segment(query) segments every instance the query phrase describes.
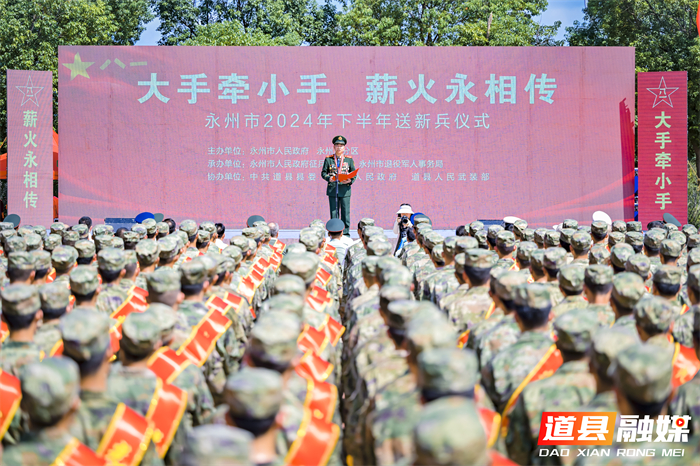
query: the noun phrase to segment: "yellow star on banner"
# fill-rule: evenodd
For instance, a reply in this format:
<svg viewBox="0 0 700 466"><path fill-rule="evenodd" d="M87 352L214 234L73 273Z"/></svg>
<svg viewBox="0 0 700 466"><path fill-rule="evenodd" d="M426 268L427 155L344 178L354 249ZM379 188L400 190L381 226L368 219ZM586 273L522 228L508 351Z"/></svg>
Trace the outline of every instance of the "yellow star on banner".
<svg viewBox="0 0 700 466"><path fill-rule="evenodd" d="M95 62L83 62L80 57L79 53L76 53L73 63L62 63L65 67L71 70L71 75L70 79L73 80L77 76L81 76L85 77L89 79L89 76L87 72L87 68Z"/></svg>

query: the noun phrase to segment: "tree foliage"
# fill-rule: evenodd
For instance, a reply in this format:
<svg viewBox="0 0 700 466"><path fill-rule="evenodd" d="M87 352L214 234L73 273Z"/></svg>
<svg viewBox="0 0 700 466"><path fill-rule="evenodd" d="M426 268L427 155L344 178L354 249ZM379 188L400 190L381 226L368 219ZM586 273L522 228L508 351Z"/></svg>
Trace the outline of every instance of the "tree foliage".
<svg viewBox="0 0 700 466"><path fill-rule="evenodd" d="M688 71L689 158L700 165L700 41L695 20L698 4L697 0L589 0L584 12L584 19L583 23L575 22L573 27L567 28L567 40L571 46L635 46L637 71Z"/></svg>

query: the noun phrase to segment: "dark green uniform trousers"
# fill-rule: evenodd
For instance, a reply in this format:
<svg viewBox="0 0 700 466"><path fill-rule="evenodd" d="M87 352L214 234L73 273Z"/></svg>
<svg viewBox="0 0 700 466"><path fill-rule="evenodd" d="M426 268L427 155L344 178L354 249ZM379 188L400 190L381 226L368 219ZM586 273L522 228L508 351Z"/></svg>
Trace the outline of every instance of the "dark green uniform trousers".
<svg viewBox="0 0 700 466"><path fill-rule="evenodd" d="M343 222L345 226L344 234L349 236L350 234L349 230L350 226L350 196L345 197L341 197L337 199L340 204L340 218ZM336 202L336 196L329 196L330 214L330 218L338 218L338 206Z"/></svg>

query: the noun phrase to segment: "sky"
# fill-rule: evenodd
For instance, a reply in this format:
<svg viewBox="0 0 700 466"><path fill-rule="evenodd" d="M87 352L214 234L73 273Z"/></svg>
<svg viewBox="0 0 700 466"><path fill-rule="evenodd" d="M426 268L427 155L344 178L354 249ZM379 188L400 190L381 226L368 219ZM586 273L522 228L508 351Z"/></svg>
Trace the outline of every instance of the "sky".
<svg viewBox="0 0 700 466"><path fill-rule="evenodd" d="M563 21L558 33L557 39L563 39L566 32L565 28L572 25L575 20L583 21L583 15L582 10L586 0L549 0L549 5L546 11L542 14L540 19L542 24L551 24L557 20ZM157 30L160 23L158 19L153 19L147 26L136 45L156 45L160 38L160 34Z"/></svg>

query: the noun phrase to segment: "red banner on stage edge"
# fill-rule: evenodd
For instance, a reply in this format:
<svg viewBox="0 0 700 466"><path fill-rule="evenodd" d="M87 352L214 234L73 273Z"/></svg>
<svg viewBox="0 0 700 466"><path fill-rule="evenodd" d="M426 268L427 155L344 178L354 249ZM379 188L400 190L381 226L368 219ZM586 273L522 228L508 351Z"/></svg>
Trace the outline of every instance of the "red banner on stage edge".
<svg viewBox="0 0 700 466"><path fill-rule="evenodd" d="M7 70L8 159L8 213L19 214L24 225L50 225L53 221L53 109L52 104L53 90L52 85L53 79L52 72L28 70Z"/></svg>
<svg viewBox="0 0 700 466"><path fill-rule="evenodd" d="M639 220L645 228L649 221L662 220L665 213L670 213L683 224L687 223L687 158L688 154L687 135L687 72L646 72L638 74L638 170L639 191L638 202Z"/></svg>

